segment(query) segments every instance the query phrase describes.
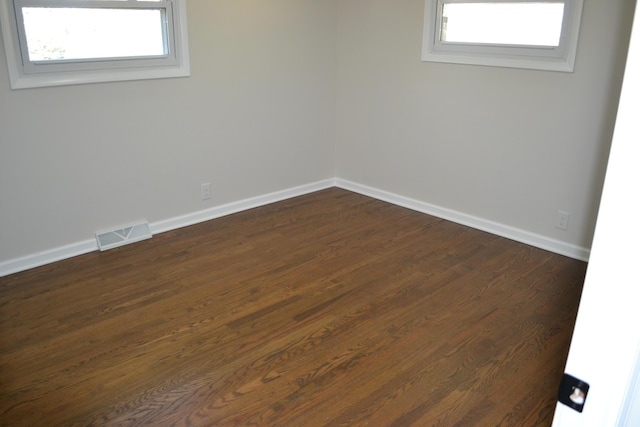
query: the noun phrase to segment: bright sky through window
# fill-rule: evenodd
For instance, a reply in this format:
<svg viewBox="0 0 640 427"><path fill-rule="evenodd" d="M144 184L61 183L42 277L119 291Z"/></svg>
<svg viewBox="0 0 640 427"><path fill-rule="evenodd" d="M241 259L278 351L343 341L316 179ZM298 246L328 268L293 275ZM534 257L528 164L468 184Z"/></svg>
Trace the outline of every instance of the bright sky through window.
<svg viewBox="0 0 640 427"><path fill-rule="evenodd" d="M510 45L537 46L548 46L555 47L559 46L564 12L564 3L535 3L531 2L523 3L488 3L447 3L443 5L443 18L440 40L446 42Z"/></svg>
<svg viewBox="0 0 640 427"><path fill-rule="evenodd" d="M104 58L115 58L161 56L168 53L164 36L164 22L162 9L126 9L80 8L26 7L22 9L29 56L30 61L70 60Z"/></svg>
<svg viewBox="0 0 640 427"><path fill-rule="evenodd" d="M184 77L190 76L187 23L186 0L0 0L0 29L2 33L12 89L137 80Z"/></svg>

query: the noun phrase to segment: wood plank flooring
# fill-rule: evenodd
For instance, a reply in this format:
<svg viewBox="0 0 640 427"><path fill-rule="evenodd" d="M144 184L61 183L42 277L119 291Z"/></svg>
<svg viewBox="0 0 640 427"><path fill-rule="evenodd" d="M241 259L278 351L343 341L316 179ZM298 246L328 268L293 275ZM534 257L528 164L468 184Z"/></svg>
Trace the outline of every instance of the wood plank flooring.
<svg viewBox="0 0 640 427"><path fill-rule="evenodd" d="M334 188L155 236L150 240L102 253L93 253L0 279L0 426L245 426L545 426L551 423L559 381L563 371L587 264L343 190Z"/></svg>

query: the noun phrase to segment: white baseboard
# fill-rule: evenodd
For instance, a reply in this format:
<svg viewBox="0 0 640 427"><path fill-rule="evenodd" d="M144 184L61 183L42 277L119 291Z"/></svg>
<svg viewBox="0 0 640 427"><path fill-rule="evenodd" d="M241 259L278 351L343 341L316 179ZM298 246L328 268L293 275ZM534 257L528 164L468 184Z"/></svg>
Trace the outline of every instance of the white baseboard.
<svg viewBox="0 0 640 427"><path fill-rule="evenodd" d="M588 261L590 253L589 249L570 244L551 238L470 215L395 194L341 179L336 179L335 184L338 187L417 211L506 238L582 261Z"/></svg>
<svg viewBox="0 0 640 427"><path fill-rule="evenodd" d="M192 213L151 224L150 227L152 234L157 234L214 219L258 207L318 191L324 189L334 187L335 183L334 178L314 183L275 192L247 199Z"/></svg>
<svg viewBox="0 0 640 427"><path fill-rule="evenodd" d="M271 193L160 221L150 224L151 234L157 234L210 220L306 194L335 186L397 205L477 229L546 250L583 261L588 261L590 251L586 248L580 247L533 233L409 198L341 179L329 179ZM0 277L81 255L98 250L97 242L93 238L88 240L11 260L0 262Z"/></svg>
<svg viewBox="0 0 640 427"><path fill-rule="evenodd" d="M98 246L95 239L92 239L83 241L45 251L23 257L0 262L0 277L27 270L88 253L98 250Z"/></svg>
<svg viewBox="0 0 640 427"><path fill-rule="evenodd" d="M299 196L335 186L335 179L328 179L322 181L283 190L243 200L169 219L149 224L152 234L157 234L195 224L235 213L276 202ZM19 258L0 262L0 277L9 275L55 262L92 252L98 250L97 241L93 238L83 241Z"/></svg>

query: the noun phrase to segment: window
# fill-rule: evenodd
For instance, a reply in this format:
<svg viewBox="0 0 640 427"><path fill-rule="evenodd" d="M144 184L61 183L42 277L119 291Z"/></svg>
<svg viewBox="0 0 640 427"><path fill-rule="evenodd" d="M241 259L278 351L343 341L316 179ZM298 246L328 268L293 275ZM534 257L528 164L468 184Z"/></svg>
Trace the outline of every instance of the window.
<svg viewBox="0 0 640 427"><path fill-rule="evenodd" d="M540 0L536 1L512 0L426 0L422 56L423 61L443 62L573 72L583 0Z"/></svg>
<svg viewBox="0 0 640 427"><path fill-rule="evenodd" d="M0 15L12 89L22 88L115 81L189 76L189 64L186 25L186 0L7 0L0 3Z"/></svg>

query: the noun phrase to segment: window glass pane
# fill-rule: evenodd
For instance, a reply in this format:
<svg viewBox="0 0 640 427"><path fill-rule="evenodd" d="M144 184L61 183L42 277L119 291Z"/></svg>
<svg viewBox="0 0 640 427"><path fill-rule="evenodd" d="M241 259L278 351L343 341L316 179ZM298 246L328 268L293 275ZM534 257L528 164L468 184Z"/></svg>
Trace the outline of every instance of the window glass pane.
<svg viewBox="0 0 640 427"><path fill-rule="evenodd" d="M441 42L451 42L514 45L547 46L554 47L559 46L564 10L564 3L525 2L503 3L447 3L443 5L443 18L440 38Z"/></svg>
<svg viewBox="0 0 640 427"><path fill-rule="evenodd" d="M168 55L165 40L162 9L128 9L82 8L22 7L29 57L30 61L65 60L103 58L136 57Z"/></svg>

